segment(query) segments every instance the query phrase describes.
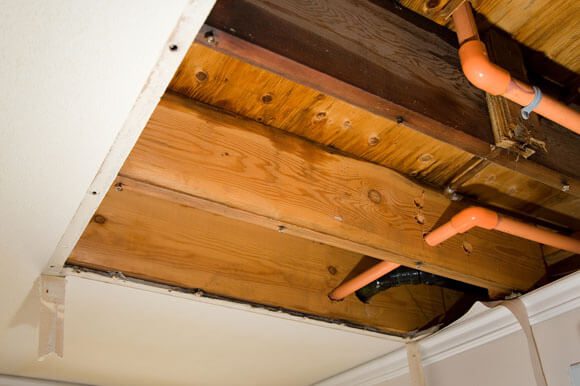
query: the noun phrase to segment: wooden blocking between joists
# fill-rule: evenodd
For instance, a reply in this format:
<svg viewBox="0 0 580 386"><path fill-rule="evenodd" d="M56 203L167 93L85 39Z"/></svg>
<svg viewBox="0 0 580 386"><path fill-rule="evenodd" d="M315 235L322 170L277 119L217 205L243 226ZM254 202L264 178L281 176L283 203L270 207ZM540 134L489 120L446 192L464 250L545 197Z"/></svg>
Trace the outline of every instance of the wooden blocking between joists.
<svg viewBox="0 0 580 386"><path fill-rule="evenodd" d="M541 125L536 114L532 114L526 121L521 115L521 106L501 96L486 94L487 103L496 146L510 150L525 158L529 158L538 151L547 152L545 140L533 137ZM522 54L518 44L514 41L492 29L485 37L488 54L493 62L509 71L512 76L527 82L527 77Z"/></svg>

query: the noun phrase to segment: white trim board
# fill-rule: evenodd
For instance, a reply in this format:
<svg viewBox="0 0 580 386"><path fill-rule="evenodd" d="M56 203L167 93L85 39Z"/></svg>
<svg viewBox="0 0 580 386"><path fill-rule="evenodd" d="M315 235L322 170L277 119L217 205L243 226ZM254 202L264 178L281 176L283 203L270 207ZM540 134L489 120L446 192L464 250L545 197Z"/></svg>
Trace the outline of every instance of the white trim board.
<svg viewBox="0 0 580 386"><path fill-rule="evenodd" d="M86 194L65 231L44 270L44 274L61 275L64 264L105 195L132 149L172 78L183 59L194 39L213 7L215 0L189 0L182 13L173 31L124 123L101 165L98 172L87 190Z"/></svg>
<svg viewBox="0 0 580 386"><path fill-rule="evenodd" d="M419 343L423 365L428 365L503 337L520 330L520 325L508 309L504 307L487 308L479 302L474 308L479 308L479 312L474 315L470 314L444 329L430 336L421 339ZM580 271L520 297L526 307L530 322L532 326L572 310L580 308ZM316 386L371 386L390 380L408 373L407 357L405 348L401 348L388 354L319 382Z"/></svg>

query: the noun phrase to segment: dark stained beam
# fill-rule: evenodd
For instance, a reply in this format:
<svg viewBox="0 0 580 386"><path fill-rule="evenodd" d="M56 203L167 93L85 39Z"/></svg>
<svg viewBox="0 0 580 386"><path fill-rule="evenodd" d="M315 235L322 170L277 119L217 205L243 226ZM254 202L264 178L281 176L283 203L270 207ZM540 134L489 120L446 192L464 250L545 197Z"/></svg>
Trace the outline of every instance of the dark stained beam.
<svg viewBox="0 0 580 386"><path fill-rule="evenodd" d="M319 0L310 2L275 1L220 0L217 4L198 37L198 41L215 49L393 120L469 152L474 155L511 169L559 190L564 188L569 194L580 195L580 173L577 166L580 137L560 132L565 129L557 127L557 137L550 137L554 125L545 124L544 132L547 133L548 152L535 154L527 160L516 157L507 150L492 147L493 137L484 94L470 85L462 74L456 50L449 31L405 9L401 9L388 2L367 3L363 2Z"/></svg>

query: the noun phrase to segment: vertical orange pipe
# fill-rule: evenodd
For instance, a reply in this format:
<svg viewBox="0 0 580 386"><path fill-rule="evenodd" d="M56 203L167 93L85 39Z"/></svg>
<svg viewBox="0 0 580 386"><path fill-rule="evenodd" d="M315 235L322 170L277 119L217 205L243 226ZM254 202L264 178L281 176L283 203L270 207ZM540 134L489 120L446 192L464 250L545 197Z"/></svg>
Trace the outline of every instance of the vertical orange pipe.
<svg viewBox="0 0 580 386"><path fill-rule="evenodd" d="M370 268L370 269L351 279L345 282L336 288L328 295L330 299L336 301L344 299L347 296L355 292L366 285L378 279L397 268L401 265L385 261L383 261Z"/></svg>
<svg viewBox="0 0 580 386"><path fill-rule="evenodd" d="M533 101L535 93L532 87L522 82L512 79L508 71L490 62L484 45L479 38L470 3L466 1L455 10L452 16L460 45L459 54L464 74L473 85L493 95L500 95L522 106L527 106ZM533 111L567 128L580 135L580 112L575 110L548 96L543 95L539 103Z"/></svg>

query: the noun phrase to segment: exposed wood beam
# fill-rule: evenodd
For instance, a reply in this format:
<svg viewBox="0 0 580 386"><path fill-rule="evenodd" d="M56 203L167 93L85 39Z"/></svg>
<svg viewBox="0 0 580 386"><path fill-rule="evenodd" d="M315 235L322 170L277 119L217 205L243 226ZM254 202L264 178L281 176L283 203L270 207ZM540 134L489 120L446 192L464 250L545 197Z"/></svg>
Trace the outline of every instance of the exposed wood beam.
<svg viewBox="0 0 580 386"><path fill-rule="evenodd" d="M287 1L274 2L237 0L221 0L217 4L197 40L213 48L391 119L400 121L407 126L534 179L554 188L580 197L580 177L577 166L580 156L574 149L580 145L580 138L555 125L544 124L535 135L547 141L548 153L539 152L528 159L515 158L508 150L489 147L493 142L491 127L483 93L469 85L462 74L454 45L449 43L449 31L415 15L409 10L396 8L389 2L380 2L380 7L372 3L338 2L325 0L303 3Z"/></svg>
<svg viewBox="0 0 580 386"><path fill-rule="evenodd" d="M215 212L359 253L395 262L484 287L506 290L527 290L546 274L539 244L493 232L474 230L464 237L453 238L435 249L423 243L423 234L464 207L458 203L452 203L440 193L418 185L391 170L330 152L304 140L244 119L205 107L185 98L168 95L161 102L121 172L124 176L190 197L189 205L215 208Z"/></svg>
<svg viewBox="0 0 580 386"><path fill-rule="evenodd" d="M193 289L200 289L210 296L219 296L285 310L358 326L370 327L393 334L404 334L417 329L434 318L438 318L461 298L462 293L426 286L414 286L412 292L407 288L397 288L378 294L370 304L365 304L352 296L341 302L331 302L326 295L361 261L362 255L264 228L250 223L213 214L184 203L177 194L159 195L156 188L121 177L123 189L111 189L71 255L67 263L108 271L118 271L127 276Z"/></svg>

